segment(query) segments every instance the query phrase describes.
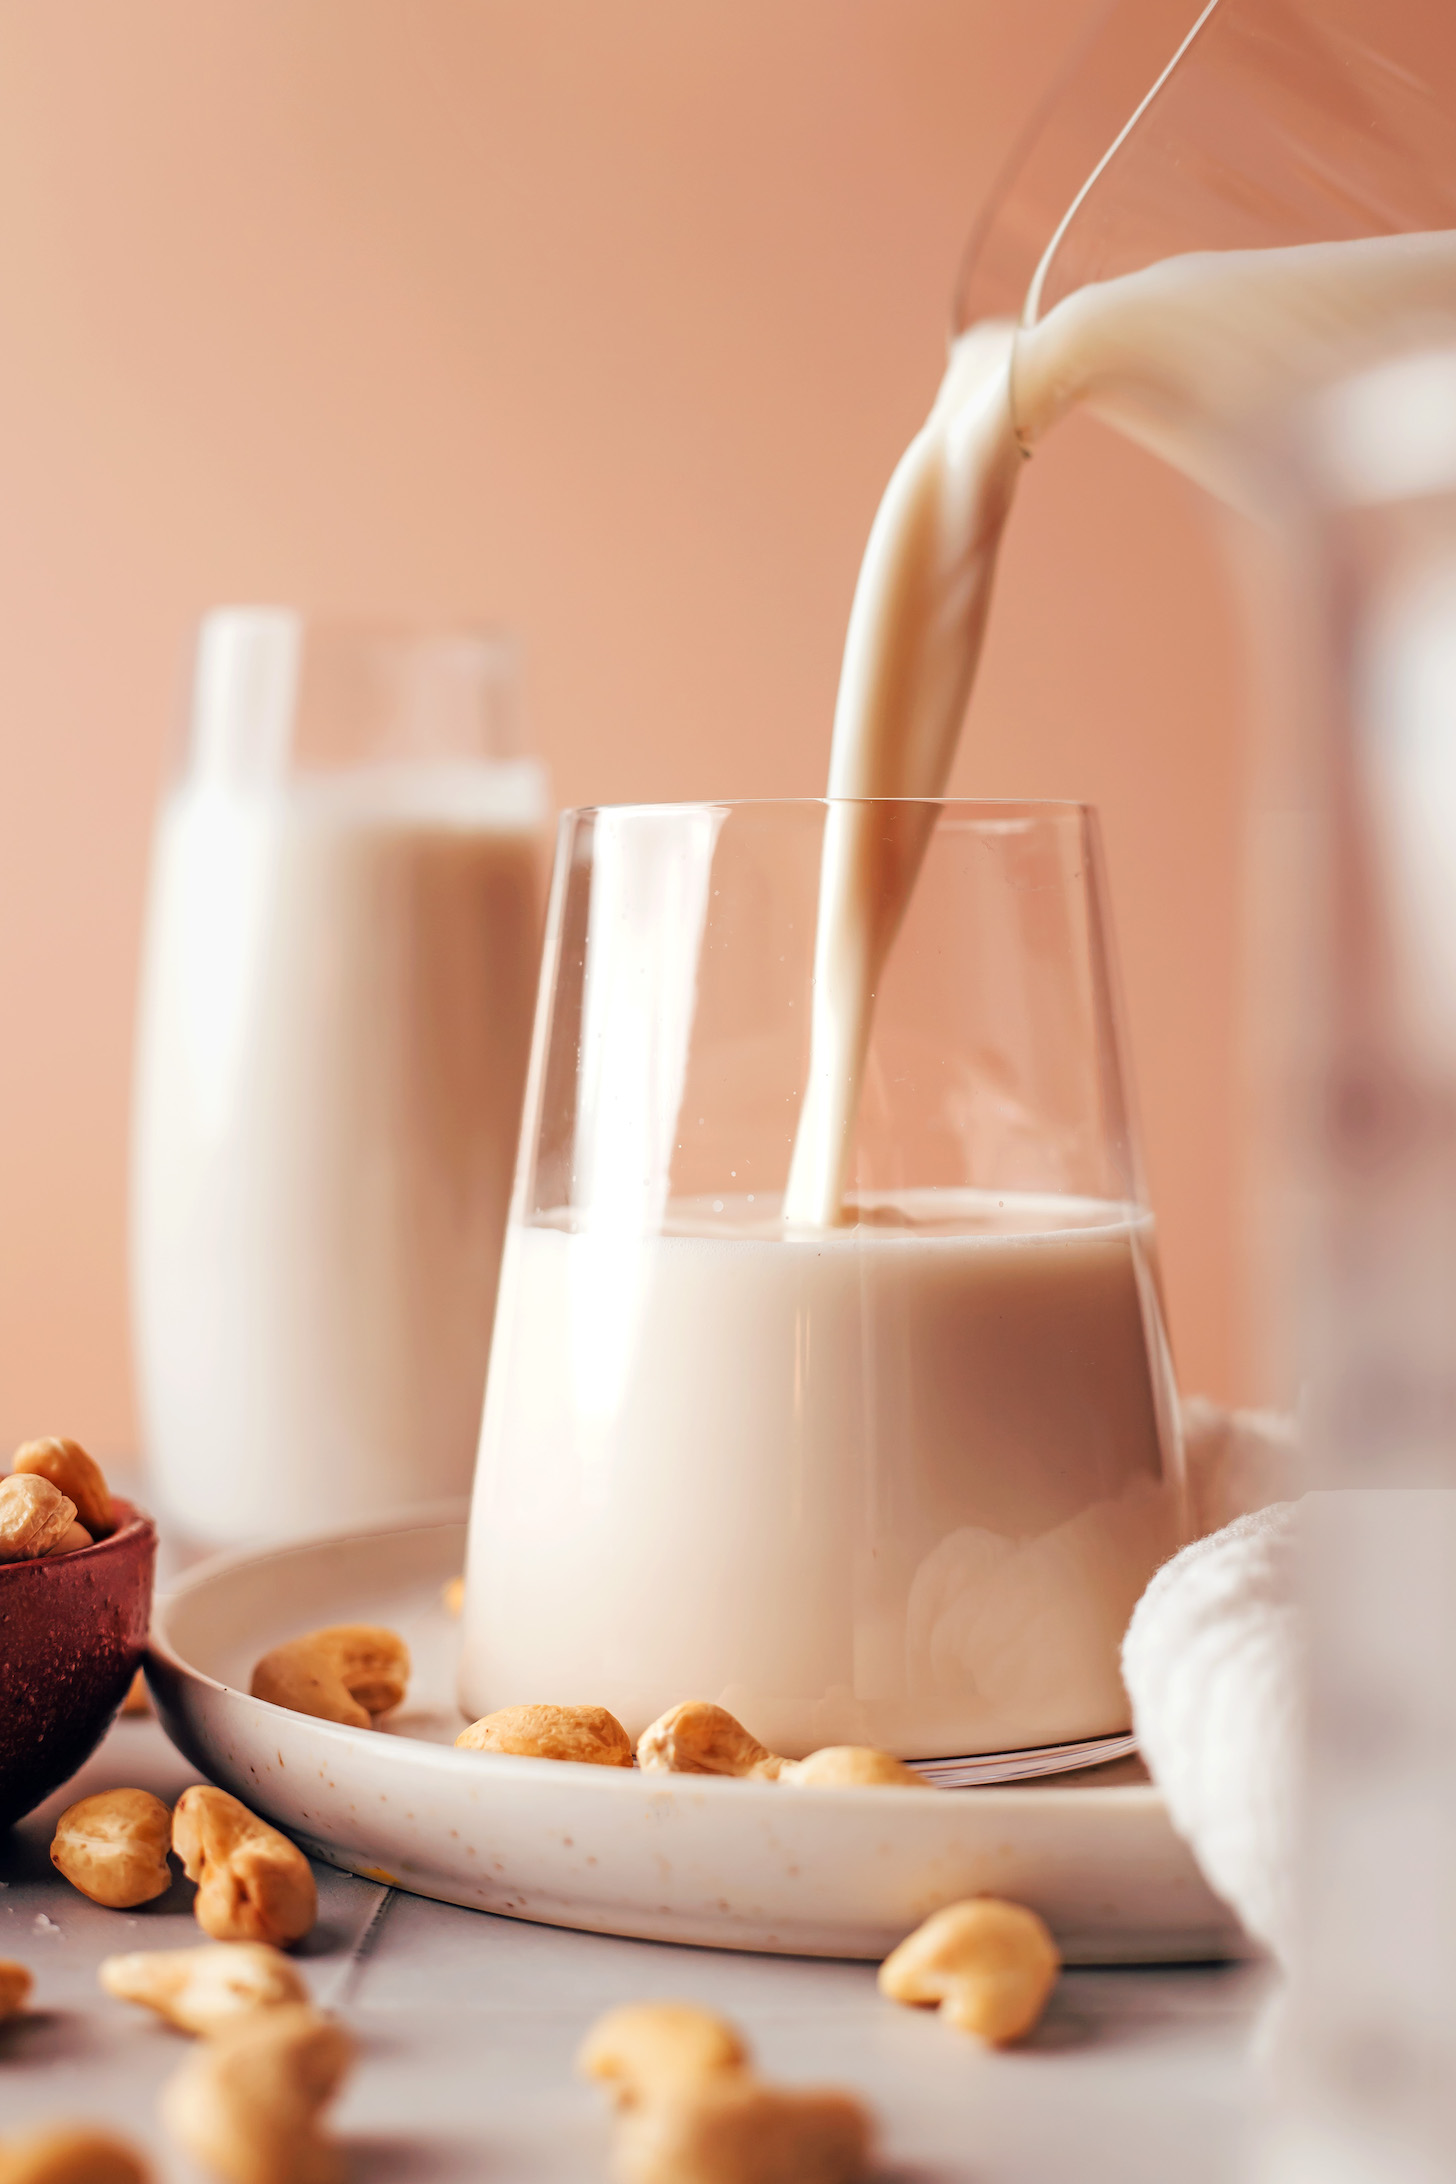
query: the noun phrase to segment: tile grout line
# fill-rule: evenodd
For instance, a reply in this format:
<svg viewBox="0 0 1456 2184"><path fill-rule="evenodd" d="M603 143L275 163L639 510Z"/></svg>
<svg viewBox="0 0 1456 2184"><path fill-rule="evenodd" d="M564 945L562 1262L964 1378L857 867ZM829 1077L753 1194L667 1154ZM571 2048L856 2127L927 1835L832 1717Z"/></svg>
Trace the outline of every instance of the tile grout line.
<svg viewBox="0 0 1456 2184"><path fill-rule="evenodd" d="M380 1897L352 1949L337 2000L337 2007L346 2008L351 2005L367 1961L377 1946L386 1918L399 1892L391 1886L382 1886Z"/></svg>

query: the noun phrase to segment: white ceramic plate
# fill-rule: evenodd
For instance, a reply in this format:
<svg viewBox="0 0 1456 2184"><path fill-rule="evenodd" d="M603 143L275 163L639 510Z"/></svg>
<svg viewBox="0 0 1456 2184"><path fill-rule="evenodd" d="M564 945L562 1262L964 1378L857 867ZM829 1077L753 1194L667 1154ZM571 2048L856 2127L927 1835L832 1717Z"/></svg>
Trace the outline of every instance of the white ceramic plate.
<svg viewBox="0 0 1456 2184"><path fill-rule="evenodd" d="M935 1907L983 1891L1030 1903L1048 1920L1070 1963L1207 1960L1244 1952L1238 1925L1205 1884L1135 1760L1056 1780L963 1790L882 1788L822 1790L574 1765L455 1751L454 1666L460 1627L442 1610L441 1587L463 1567L465 1529L458 1513L424 1512L368 1531L215 1560L189 1573L156 1607L148 1675L167 1734L196 1765L328 1863L438 1900L577 1929L712 1946L851 1958L879 1958ZM271 1646L306 1629L346 1621L382 1622L405 1636L415 1663L409 1698L385 1729L360 1732L277 1708L247 1695L253 1662Z"/></svg>

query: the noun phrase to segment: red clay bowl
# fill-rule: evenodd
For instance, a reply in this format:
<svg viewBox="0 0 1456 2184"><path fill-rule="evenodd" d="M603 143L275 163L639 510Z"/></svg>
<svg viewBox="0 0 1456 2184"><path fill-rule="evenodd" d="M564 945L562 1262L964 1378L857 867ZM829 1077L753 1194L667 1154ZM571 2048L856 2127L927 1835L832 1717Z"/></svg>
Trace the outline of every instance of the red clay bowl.
<svg viewBox="0 0 1456 2184"><path fill-rule="evenodd" d="M157 1537L152 1519L118 1497L112 1505L118 1528L108 1537L65 1557L0 1564L0 1829L6 1828L43 1800L90 1756L114 1717L146 1649Z"/></svg>

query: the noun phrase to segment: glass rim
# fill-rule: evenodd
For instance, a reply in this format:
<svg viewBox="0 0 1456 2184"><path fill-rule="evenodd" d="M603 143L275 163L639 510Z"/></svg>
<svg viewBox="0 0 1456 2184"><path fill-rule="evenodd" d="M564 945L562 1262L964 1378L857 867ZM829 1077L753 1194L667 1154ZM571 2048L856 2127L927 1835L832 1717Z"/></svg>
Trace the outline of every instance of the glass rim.
<svg viewBox="0 0 1456 2184"><path fill-rule="evenodd" d="M443 610L319 604L262 596L222 598L209 603L195 617L195 631L213 618L285 616L296 623L305 640L311 635L390 638L403 643L472 640L521 650L520 633L511 623L482 614L463 613L457 617Z"/></svg>
<svg viewBox="0 0 1456 2184"><path fill-rule="evenodd" d="M604 816L695 815L753 810L785 812L815 810L924 808L968 818L983 816L988 820L1016 815L1038 818L1096 817L1098 807L1089 801L1069 798L869 797L796 796L792 797L723 798L587 804L563 808L560 817L563 822Z"/></svg>

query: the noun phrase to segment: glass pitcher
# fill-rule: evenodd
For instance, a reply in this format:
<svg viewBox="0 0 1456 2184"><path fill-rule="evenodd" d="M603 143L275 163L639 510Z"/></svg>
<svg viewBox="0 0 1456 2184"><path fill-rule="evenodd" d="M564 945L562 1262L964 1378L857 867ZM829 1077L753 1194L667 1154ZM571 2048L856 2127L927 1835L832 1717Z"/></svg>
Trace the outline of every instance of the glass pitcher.
<svg viewBox="0 0 1456 2184"><path fill-rule="evenodd" d="M1186 0L1121 0L1096 25L1023 139L973 233L956 287L951 323L957 335L987 318L1017 321L1011 390L1017 433L1027 450L1076 398L1230 499L1257 496L1238 451L1247 423L1289 392L1291 369L1315 384L1389 346L1398 321L1417 338L1456 306L1456 263L1446 231L1456 228L1456 39L1447 12L1406 0L1214 0L1200 11ZM1123 352L1115 394L1096 360L1068 385L1048 324L1156 266L1215 254L1285 253L1313 247L1327 254L1312 292L1273 326L1229 325L1225 296L1217 291L1190 327L1194 354L1160 362L1130 384ZM1408 237L1397 251L1333 256L1329 247ZM1280 281L1290 261L1269 259L1270 280ZM1356 282L1344 309L1335 288Z"/></svg>
<svg viewBox="0 0 1456 2184"><path fill-rule="evenodd" d="M1299 1520L1306 1631L1304 1793L1293 1871L1294 1946L1275 2059L1276 2098L1257 2173L1261 2184L1442 2184L1456 2160L1456 2028L1448 1998L1456 1919L1449 1856L1456 1820L1456 1426L1451 1363L1456 1312L1456 564L1456 328L1448 345L1409 348L1301 397L1269 423L1260 445L1282 513L1283 581L1265 611L1279 617L1287 664L1281 727L1296 759L1298 850L1283 878L1298 975L1264 1076L1276 1079L1277 1157L1299 1257L1286 1348L1302 1385L1307 1497Z"/></svg>

